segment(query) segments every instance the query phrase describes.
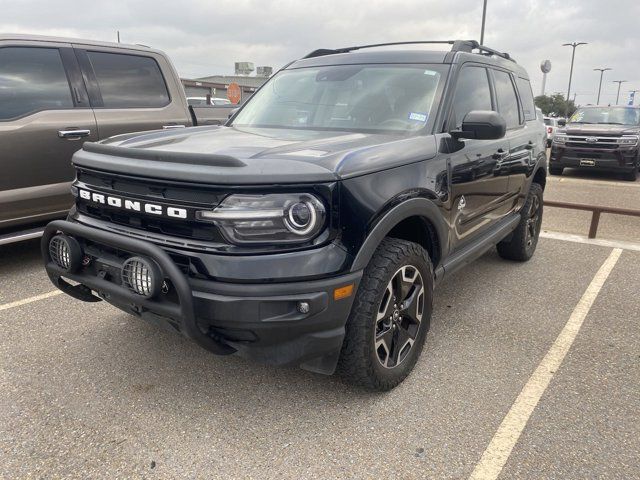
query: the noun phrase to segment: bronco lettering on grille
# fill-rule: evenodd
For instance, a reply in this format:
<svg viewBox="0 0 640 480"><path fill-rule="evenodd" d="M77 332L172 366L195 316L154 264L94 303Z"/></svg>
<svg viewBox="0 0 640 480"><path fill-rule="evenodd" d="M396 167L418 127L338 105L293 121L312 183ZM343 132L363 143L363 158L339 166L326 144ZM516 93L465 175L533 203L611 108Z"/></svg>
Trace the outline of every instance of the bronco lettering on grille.
<svg viewBox="0 0 640 480"><path fill-rule="evenodd" d="M116 208L138 212L143 212L152 215L156 215L182 219L187 219L187 209L176 207L138 201L89 191L78 188L78 195L82 199Z"/></svg>

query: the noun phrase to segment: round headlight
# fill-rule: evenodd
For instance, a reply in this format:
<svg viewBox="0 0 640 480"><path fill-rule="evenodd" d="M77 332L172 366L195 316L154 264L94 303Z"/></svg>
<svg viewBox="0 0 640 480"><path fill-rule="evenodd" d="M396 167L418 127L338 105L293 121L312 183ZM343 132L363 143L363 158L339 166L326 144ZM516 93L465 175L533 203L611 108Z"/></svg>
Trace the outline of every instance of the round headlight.
<svg viewBox="0 0 640 480"><path fill-rule="evenodd" d="M287 214L286 225L291 232L300 235L305 235L311 231L316 225L317 217L316 210L311 202L297 202L289 207Z"/></svg>
<svg viewBox="0 0 640 480"><path fill-rule="evenodd" d="M149 298L153 297L160 291L162 282L161 274L159 269L155 263L141 257L131 257L124 262L122 269L122 280L124 285L136 294Z"/></svg>
<svg viewBox="0 0 640 480"><path fill-rule="evenodd" d="M53 236L49 243L49 253L52 260L61 268L69 272L75 271L81 266L83 254L80 246L77 240L64 234L61 234Z"/></svg>

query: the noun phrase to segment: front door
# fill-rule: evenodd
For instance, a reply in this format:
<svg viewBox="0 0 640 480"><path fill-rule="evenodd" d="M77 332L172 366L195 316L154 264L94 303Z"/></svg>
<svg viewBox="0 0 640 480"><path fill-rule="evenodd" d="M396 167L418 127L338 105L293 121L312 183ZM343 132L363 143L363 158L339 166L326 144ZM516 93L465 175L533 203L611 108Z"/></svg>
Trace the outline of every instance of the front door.
<svg viewBox="0 0 640 480"><path fill-rule="evenodd" d="M64 68L63 51L71 46L65 44L43 47L27 45L0 45L0 164L3 173L0 177L0 228L29 223L62 214L73 204L69 186L74 177L71 158L86 140L97 140L96 122L82 86L72 86L69 81L74 75Z"/></svg>
<svg viewBox="0 0 640 480"><path fill-rule="evenodd" d="M451 189L451 215L450 220L453 230L450 247L452 251L463 246L478 234L483 232L506 214L505 200L508 190L508 176L504 175L501 165L509 157L509 143L506 138L497 140L451 140L449 173ZM463 67L460 71L457 79L449 125L451 129L460 127L466 114L474 110L496 110L486 67L472 65Z"/></svg>

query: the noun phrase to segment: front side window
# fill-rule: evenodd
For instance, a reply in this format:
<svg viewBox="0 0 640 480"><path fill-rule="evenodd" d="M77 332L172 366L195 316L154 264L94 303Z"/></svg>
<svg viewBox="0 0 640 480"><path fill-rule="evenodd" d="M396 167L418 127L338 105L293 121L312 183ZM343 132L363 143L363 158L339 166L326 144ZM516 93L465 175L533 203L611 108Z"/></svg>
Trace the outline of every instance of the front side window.
<svg viewBox="0 0 640 480"><path fill-rule="evenodd" d="M509 74L503 71L498 70L494 70L495 86L499 112L506 121L507 129L513 128L520 125L519 107L517 98L513 83Z"/></svg>
<svg viewBox="0 0 640 480"><path fill-rule="evenodd" d="M463 119L470 111L477 110L493 110L491 96L489 81L486 69L481 67L464 67L460 72L456 86L453 107L451 124L457 128L461 127Z"/></svg>
<svg viewBox="0 0 640 480"><path fill-rule="evenodd" d="M434 102L445 68L441 65L390 66L386 65L340 65L286 70L279 73L257 92L239 113L233 122L235 126L278 128L368 131L415 132L425 127L434 113Z"/></svg>
<svg viewBox="0 0 640 480"><path fill-rule="evenodd" d="M0 48L0 120L6 120L23 116L43 110L53 110L73 108L73 102L69 85L58 48L11 47Z"/></svg>
<svg viewBox="0 0 640 480"><path fill-rule="evenodd" d="M153 58L142 56L89 51L87 54L96 76L103 102L104 108L129 108L162 107L167 105L170 101L166 85L158 65Z"/></svg>

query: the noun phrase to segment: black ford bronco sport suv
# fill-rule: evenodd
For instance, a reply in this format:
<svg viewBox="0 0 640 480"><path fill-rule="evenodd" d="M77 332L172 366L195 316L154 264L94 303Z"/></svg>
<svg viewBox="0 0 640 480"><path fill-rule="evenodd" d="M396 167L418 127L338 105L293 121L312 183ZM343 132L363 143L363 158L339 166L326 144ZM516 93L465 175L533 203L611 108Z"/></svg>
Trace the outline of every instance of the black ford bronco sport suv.
<svg viewBox="0 0 640 480"><path fill-rule="evenodd" d="M72 158L78 177L71 188L77 200L67 220L49 223L41 244L47 272L56 287L83 301L105 300L121 309L181 333L216 354L238 354L272 364L294 366L326 374L338 371L350 381L379 391L393 388L409 374L419 357L430 322L434 285L496 244L502 258L524 262L534 254L540 229L545 178L545 129L537 119L527 73L510 56L469 41L407 43L444 43L453 46L446 52L359 47L315 51L276 73L224 126L129 134L86 145Z"/></svg>
<svg viewBox="0 0 640 480"><path fill-rule="evenodd" d="M578 109L563 129L557 131L553 141L549 163L549 170L552 175L562 175L564 168L576 168L623 173L625 179L635 182L640 164L640 107L626 106L586 106Z"/></svg>

